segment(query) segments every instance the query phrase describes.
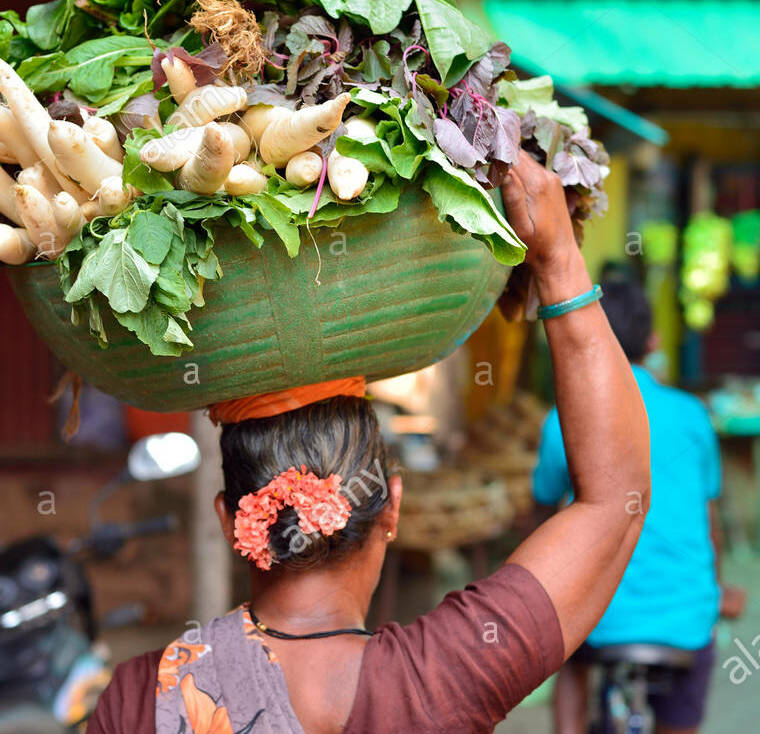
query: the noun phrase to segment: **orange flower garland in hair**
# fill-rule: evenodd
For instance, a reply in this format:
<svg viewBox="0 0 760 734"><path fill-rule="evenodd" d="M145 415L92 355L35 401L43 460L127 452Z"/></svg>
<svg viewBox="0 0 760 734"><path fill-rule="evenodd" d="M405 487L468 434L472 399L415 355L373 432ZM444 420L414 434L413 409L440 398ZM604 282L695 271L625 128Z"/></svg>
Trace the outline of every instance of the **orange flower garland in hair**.
<svg viewBox="0 0 760 734"><path fill-rule="evenodd" d="M322 480L302 465L299 471L292 467L276 477L266 486L241 498L235 517L235 549L257 565L262 570L270 570L273 560L269 544L270 540L269 527L275 523L279 512L287 506L293 507L297 512L299 520L298 525L305 534L320 532L327 537L346 526L351 509L349 502L340 492L342 478L334 473Z"/></svg>

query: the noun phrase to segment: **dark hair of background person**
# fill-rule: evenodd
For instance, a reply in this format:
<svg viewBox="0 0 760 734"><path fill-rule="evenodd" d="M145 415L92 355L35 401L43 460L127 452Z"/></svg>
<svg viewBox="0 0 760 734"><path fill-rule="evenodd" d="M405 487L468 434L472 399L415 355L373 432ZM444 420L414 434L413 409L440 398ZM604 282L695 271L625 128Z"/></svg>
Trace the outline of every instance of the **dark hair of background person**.
<svg viewBox="0 0 760 734"><path fill-rule="evenodd" d="M649 341L652 331L652 315L651 308L642 287L631 279L613 278L602 280L600 284L604 293L601 303L613 331L621 345L629 361L636 362L641 361L649 351Z"/></svg>
<svg viewBox="0 0 760 734"><path fill-rule="evenodd" d="M284 509L270 528L270 546L274 559L288 568L308 568L341 558L362 545L378 515L388 502L386 452L374 410L366 399L354 397L337 397L290 412L265 419L251 419L224 426L220 440L225 484L224 500L230 512L236 512L241 497L264 487L278 475L292 467L304 466L322 479L334 473L342 477L342 490L352 507L346 527L327 537L318 534L306 536L299 530L297 512L291 506Z"/></svg>

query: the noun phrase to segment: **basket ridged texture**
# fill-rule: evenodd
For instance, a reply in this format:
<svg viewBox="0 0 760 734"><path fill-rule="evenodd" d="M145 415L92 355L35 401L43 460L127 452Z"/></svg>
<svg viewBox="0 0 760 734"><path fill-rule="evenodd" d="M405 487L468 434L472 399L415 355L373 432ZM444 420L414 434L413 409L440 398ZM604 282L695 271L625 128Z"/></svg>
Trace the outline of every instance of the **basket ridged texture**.
<svg viewBox="0 0 760 734"><path fill-rule="evenodd" d="M319 286L315 281L319 266L317 251L306 232L302 232L302 248L298 257L290 260L277 236L268 232L261 251L252 246L240 231L221 227L216 233L215 250L225 273L219 282L206 282L204 308L191 310L193 350L179 357L156 357L103 308L110 347L102 351L85 327L70 324L70 306L63 301L55 266L8 267L12 285L34 327L63 364L94 385L128 403L144 409L169 412L196 409L213 402L355 375L378 379L418 369L437 361L461 344L489 313L505 284L509 269L496 263L488 249L479 241L453 233L448 225L440 223L427 194L412 187L403 193L400 208L392 214L347 218L339 228L313 231L322 261Z"/></svg>

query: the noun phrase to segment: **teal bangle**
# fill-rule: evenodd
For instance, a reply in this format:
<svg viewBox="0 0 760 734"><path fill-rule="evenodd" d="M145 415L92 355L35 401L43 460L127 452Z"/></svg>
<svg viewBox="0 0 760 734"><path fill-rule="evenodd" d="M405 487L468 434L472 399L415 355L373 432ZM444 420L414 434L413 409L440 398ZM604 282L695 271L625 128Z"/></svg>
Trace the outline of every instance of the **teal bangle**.
<svg viewBox="0 0 760 734"><path fill-rule="evenodd" d="M601 299L603 295L602 287L596 283L591 290L575 297L555 304L539 307L537 313L538 318L546 320L552 318L557 317L586 306Z"/></svg>

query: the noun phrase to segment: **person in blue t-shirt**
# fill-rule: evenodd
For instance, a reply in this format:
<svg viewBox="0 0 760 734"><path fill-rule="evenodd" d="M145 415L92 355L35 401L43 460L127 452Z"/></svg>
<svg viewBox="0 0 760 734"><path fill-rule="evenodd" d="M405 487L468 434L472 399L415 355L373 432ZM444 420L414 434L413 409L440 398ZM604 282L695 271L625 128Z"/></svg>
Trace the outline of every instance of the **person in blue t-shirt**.
<svg viewBox="0 0 760 734"><path fill-rule="evenodd" d="M695 651L695 664L677 683L669 695L651 696L659 734L696 732L703 717L713 659L712 632L720 614L739 617L744 607L744 591L732 588L721 589L718 577L718 525L714 502L721 493L721 467L718 440L705 408L695 396L661 384L639 364L651 350L654 340L651 328L651 311L641 287L625 279L604 282L602 304L609 321L630 362L650 419L652 498L641 536L625 574L604 616L589 636L586 645L595 648L612 644L651 643ZM554 508L573 497L557 409L553 408L545 421L533 481L533 493L538 506ZM583 649L560 672L555 691L555 731L559 734L581 734L587 731L588 670ZM628 494L628 512L645 512L634 491Z"/></svg>

